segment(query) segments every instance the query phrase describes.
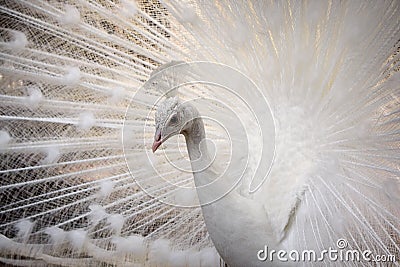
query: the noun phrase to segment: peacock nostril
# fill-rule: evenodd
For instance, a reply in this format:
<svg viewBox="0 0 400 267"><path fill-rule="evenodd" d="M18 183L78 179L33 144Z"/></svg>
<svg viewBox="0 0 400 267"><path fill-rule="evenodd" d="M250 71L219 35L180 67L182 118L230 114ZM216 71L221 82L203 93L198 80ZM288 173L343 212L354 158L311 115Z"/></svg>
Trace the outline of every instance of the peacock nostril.
<svg viewBox="0 0 400 267"><path fill-rule="evenodd" d="M161 134L158 130L155 135L155 139L154 137L155 141L157 141L157 142L161 140Z"/></svg>

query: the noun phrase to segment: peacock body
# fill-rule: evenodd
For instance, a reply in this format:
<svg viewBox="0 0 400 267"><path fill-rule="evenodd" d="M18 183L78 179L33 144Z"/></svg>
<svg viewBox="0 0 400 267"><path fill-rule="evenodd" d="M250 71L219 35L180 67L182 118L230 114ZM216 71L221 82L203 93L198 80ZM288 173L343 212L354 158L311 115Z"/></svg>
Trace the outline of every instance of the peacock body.
<svg viewBox="0 0 400 267"><path fill-rule="evenodd" d="M320 265L337 266L373 266L376 262L364 261L283 262L257 259L257 254L265 245L277 250L312 250L319 252L330 247L348 249L389 256L389 264L400 266L400 90L399 75L400 1L178 1L88 0L66 1L14 0L0 4L0 197L0 263L20 266L217 266L225 262L232 266ZM195 164L182 135L172 136L155 154L151 152L159 117L168 116L178 103L191 102L203 119L210 164Z"/></svg>

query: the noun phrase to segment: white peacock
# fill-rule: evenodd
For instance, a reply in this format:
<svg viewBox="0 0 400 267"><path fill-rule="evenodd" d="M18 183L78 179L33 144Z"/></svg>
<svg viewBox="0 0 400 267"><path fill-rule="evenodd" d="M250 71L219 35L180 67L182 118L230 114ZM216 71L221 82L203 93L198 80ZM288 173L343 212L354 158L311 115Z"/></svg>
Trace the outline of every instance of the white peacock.
<svg viewBox="0 0 400 267"><path fill-rule="evenodd" d="M392 255L391 264L399 267L400 235L400 146L400 90L399 73L400 7L398 1L168 1L90 0L68 1L14 0L0 4L0 194L0 260L3 264L29 266L57 265L66 266L216 266L226 263L231 266L295 265L299 262L260 261L256 254L266 246L274 250L321 251L345 241L346 249L361 251L370 250L372 255ZM325 261L300 262L306 265L373 266L374 261Z"/></svg>

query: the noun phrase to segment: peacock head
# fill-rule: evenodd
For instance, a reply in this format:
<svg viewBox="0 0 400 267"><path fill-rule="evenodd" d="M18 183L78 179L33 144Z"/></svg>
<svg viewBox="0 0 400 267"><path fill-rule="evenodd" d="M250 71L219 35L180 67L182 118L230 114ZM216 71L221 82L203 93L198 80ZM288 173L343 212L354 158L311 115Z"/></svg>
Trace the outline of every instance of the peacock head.
<svg viewBox="0 0 400 267"><path fill-rule="evenodd" d="M154 141L152 147L153 153L159 148L161 144L171 137L178 134L185 134L186 131L190 130L191 125L194 118L197 113L197 111L191 104L187 103L181 103L177 97L170 97L165 100L161 102L156 111L155 118L155 125L156 129L154 137Z"/></svg>

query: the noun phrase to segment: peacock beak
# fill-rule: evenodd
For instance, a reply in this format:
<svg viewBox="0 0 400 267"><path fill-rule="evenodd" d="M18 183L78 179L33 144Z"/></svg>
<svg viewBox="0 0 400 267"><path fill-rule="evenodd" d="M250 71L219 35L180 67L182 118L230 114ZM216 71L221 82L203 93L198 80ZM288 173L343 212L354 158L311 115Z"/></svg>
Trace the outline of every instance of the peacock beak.
<svg viewBox="0 0 400 267"><path fill-rule="evenodd" d="M155 152L162 143L161 141L154 141L152 147L153 154Z"/></svg>
<svg viewBox="0 0 400 267"><path fill-rule="evenodd" d="M152 147L152 152L154 153L162 143L161 138L161 131L157 130L155 134L154 141Z"/></svg>

